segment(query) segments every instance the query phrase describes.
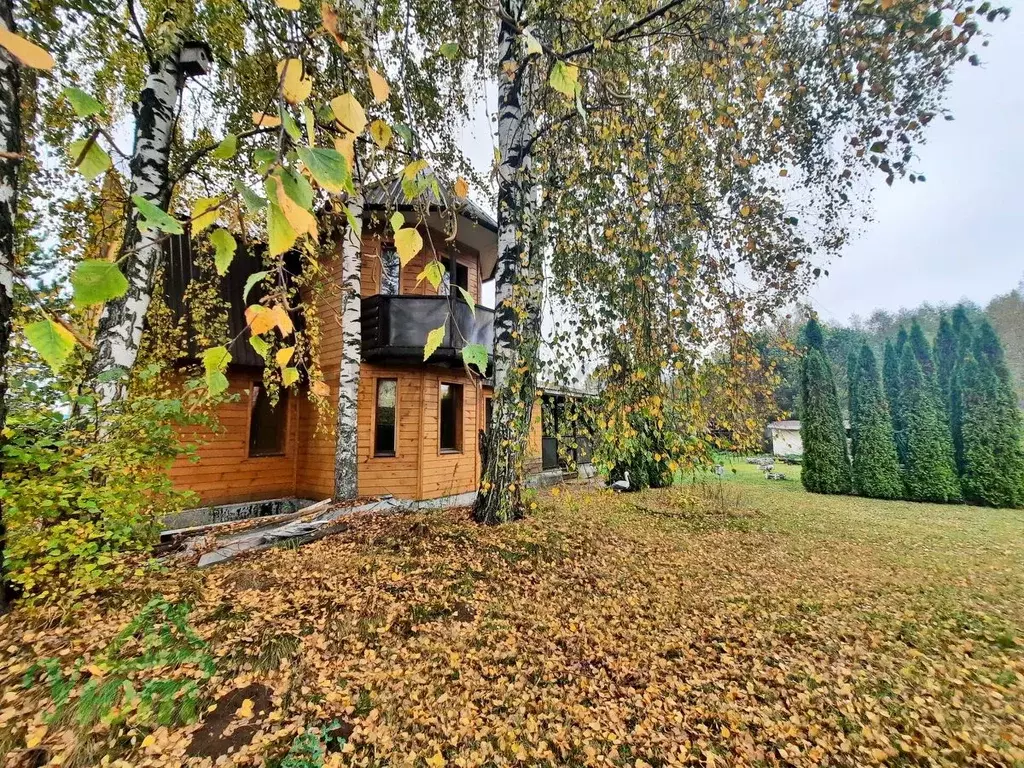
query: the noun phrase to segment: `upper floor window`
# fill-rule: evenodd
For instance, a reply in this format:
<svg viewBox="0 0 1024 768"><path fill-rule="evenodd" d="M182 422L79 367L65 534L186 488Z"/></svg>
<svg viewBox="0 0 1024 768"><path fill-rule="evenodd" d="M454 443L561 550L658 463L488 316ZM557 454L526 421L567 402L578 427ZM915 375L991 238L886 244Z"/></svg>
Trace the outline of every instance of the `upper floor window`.
<svg viewBox="0 0 1024 768"><path fill-rule="evenodd" d="M463 386L458 384L440 383L439 441L440 450L444 452L458 452L462 450L462 428Z"/></svg>
<svg viewBox="0 0 1024 768"><path fill-rule="evenodd" d="M469 268L466 264L456 263L455 274L455 285L469 292ZM447 268L442 279L442 284L439 290L439 295L449 295L451 288L451 273Z"/></svg>
<svg viewBox="0 0 1024 768"><path fill-rule="evenodd" d="M381 277L379 293L383 295L398 295L400 292L401 270L401 263L397 251L393 248L384 248L381 253Z"/></svg>
<svg viewBox="0 0 1024 768"><path fill-rule="evenodd" d="M251 408L249 427L249 457L271 456L284 454L287 428L287 390L281 390L276 405L272 404L265 386L260 382L253 382L250 398Z"/></svg>
<svg viewBox="0 0 1024 768"><path fill-rule="evenodd" d="M397 379L382 379L377 379L375 410L374 455L381 457L396 456L396 435L397 421L396 417L397 395Z"/></svg>

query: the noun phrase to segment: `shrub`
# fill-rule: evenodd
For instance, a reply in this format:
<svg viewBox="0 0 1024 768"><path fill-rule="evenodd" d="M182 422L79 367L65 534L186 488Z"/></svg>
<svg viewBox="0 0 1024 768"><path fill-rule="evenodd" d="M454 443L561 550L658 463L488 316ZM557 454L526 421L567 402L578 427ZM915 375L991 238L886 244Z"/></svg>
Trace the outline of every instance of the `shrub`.
<svg viewBox="0 0 1024 768"><path fill-rule="evenodd" d="M161 516L178 510L195 495L174 490L165 470L184 450L177 440L174 424L198 421L186 415L181 400L139 398L127 401L105 416L101 432L90 399L81 398L78 413L68 417L55 410L42 408L12 415L7 427L8 439L3 448L4 473L0 485L0 499L7 536L4 552L4 576L31 602L66 602L118 582L131 567L132 555L147 551L156 540Z"/></svg>
<svg viewBox="0 0 1024 768"><path fill-rule="evenodd" d="M812 346L803 357L801 372L801 436L804 448L801 477L804 487L811 492L839 494L849 493L851 489L851 471L845 434L836 387L828 361L820 349Z"/></svg>
<svg viewBox="0 0 1024 768"><path fill-rule="evenodd" d="M889 499L900 498L903 494L903 482L895 445L888 406L883 395L876 360L869 347L863 345L856 374L856 395L857 407L852 424L854 453L853 458L853 486L856 493L864 496Z"/></svg>

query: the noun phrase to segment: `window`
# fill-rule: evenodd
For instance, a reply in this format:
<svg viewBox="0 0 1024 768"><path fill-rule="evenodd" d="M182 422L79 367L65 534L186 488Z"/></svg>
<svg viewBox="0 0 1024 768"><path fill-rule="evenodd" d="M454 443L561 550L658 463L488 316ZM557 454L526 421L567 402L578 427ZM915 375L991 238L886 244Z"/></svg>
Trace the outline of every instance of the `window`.
<svg viewBox="0 0 1024 768"><path fill-rule="evenodd" d="M455 285L469 292L469 268L466 264L456 263L455 270ZM451 273L446 266L446 270L442 278L442 283L439 289L439 295L449 295L451 291Z"/></svg>
<svg viewBox="0 0 1024 768"><path fill-rule="evenodd" d="M400 291L401 269L401 263L396 250L392 248L384 248L381 254L381 277L379 294L384 295L398 295Z"/></svg>
<svg viewBox="0 0 1024 768"><path fill-rule="evenodd" d="M485 422L484 431L490 433L493 416L493 398L487 397L485 400Z"/></svg>
<svg viewBox="0 0 1024 768"><path fill-rule="evenodd" d="M463 389L462 385L446 383L440 383L439 444L441 452L458 452L462 450L462 399Z"/></svg>
<svg viewBox="0 0 1024 768"><path fill-rule="evenodd" d="M376 387L374 449L374 455L380 457L392 457L396 455L397 408L397 379L378 379Z"/></svg>
<svg viewBox="0 0 1024 768"><path fill-rule="evenodd" d="M281 390L276 406L272 402L262 382L253 382L250 401L251 405L249 432L249 457L256 457L280 455L284 454L287 425L287 390Z"/></svg>

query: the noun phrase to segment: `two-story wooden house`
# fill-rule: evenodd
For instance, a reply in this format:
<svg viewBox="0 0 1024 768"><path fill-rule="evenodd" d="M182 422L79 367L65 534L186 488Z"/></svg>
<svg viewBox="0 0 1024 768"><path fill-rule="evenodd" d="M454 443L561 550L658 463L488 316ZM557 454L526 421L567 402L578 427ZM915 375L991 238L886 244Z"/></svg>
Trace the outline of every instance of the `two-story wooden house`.
<svg viewBox="0 0 1024 768"><path fill-rule="evenodd" d="M469 201L460 204L455 242L445 243L442 220L436 215L420 224L425 249L402 269L382 213L403 200L400 190L381 186L368 195L363 231L362 278L362 362L358 402L358 484L360 496L392 494L395 498L419 501L455 497L476 491L482 470L478 434L487 427L492 390L488 382L467 374L462 365L461 347L474 341L493 349L493 310L477 305L475 315L461 297L447 295L455 283L481 302L483 282L493 278L497 246L497 222ZM262 360L247 343L235 343L228 376L235 401L219 407L220 430L199 434L199 461L179 460L170 471L176 486L196 491L205 506L285 498L322 499L333 495L335 443L332 417L321 420L303 388L283 394L274 408L262 384ZM319 315L321 333L320 366L336 403L342 340L339 291L327 291L321 305L311 309ZM189 241L181 237L169 243L164 298L179 313L197 267ZM245 338L242 293L247 276L264 268L260 259L241 254L235 257L220 289L230 308L230 333ZM427 362L422 362L426 332L441 325L449 310L456 315L458 331L450 323L443 343ZM435 254L449 266L440 290L416 278ZM537 407L528 450L538 470L541 462L541 414ZM341 259L339 254L323 264L332 285L340 286ZM398 204L410 223L414 220L411 208Z"/></svg>

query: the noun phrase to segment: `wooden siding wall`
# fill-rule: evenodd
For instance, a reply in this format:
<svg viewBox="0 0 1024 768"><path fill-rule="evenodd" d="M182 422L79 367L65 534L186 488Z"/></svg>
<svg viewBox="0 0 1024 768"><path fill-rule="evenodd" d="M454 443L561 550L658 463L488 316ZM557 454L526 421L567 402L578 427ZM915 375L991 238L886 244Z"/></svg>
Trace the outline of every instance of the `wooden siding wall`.
<svg viewBox="0 0 1024 768"><path fill-rule="evenodd" d="M252 383L260 381L261 371L235 370L229 371L230 394L238 396L235 401L221 406L218 413L220 428L216 432L206 429L184 433L184 440L198 443L199 462L194 462L183 458L176 461L168 474L176 486L194 491L199 495L201 504L221 504L294 496L298 429L300 425L298 418L301 397L290 396L282 407L287 407L285 448L282 456L248 457L249 420L251 411L250 390Z"/></svg>
<svg viewBox="0 0 1024 768"><path fill-rule="evenodd" d="M485 400L491 389L478 387L462 370L429 366L390 366L362 363L359 398L359 493L364 496L390 494L402 499L432 499L476 490L481 472L478 433L485 423ZM233 369L229 374L232 391L241 394L240 401L220 409L221 433L199 435L207 441L200 449L200 462L178 461L170 473L177 486L197 491L204 505L290 496L321 499L333 494L334 448L334 413L320 414L305 394L289 397L288 436L284 456L248 459L249 409L248 388L260 375ZM331 387L331 402L336 402L341 350L340 308L340 257L323 262L326 290L317 307L321 332L320 363L325 380ZM376 386L378 378L398 379L398 420L395 457L374 457L372 443ZM444 382L463 384L462 425L462 452L439 452L439 387ZM381 239L368 235L363 242L363 296L376 294L379 284ZM436 292L426 281L416 285L416 277L429 259L426 249L402 270L401 293L422 295ZM529 467L540 467L541 445L540 400L535 405L529 443ZM470 292L480 300L479 262L476 255L459 254L459 262L469 265ZM443 237L431 232L434 243L443 243Z"/></svg>

